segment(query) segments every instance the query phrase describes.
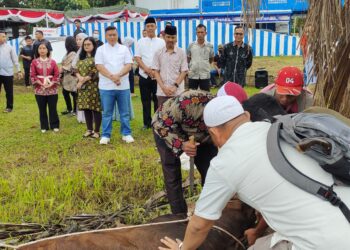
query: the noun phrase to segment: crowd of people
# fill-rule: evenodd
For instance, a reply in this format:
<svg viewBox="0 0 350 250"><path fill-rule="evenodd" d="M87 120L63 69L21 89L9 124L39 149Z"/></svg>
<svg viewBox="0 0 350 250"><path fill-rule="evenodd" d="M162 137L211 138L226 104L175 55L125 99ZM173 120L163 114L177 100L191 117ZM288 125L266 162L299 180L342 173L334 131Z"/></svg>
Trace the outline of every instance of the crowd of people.
<svg viewBox="0 0 350 250"><path fill-rule="evenodd" d="M296 249L331 249L332 245L339 249L349 249L349 237L336 236L334 232L338 227L341 236L350 235L350 227L337 209L307 194L277 175L267 157L266 140L269 122L251 122L251 116L245 108L249 100L244 88L246 84L246 72L251 67L253 59L252 48L243 42L244 28L237 25L234 30L234 42L219 46L219 52L216 56L213 45L205 40L207 33L204 24L199 24L196 29L197 38L185 51L177 46L177 28L170 23L156 36L156 20L149 16L145 21L144 37L138 40L134 56L131 49L134 39L128 38L119 39L117 28L111 25L105 29L106 44L98 40L98 31L94 31L93 37L89 37L81 27L80 19L75 21L76 27L73 37L67 37L65 43L66 53L60 66L51 58L52 48L49 41L45 40L41 31L36 31L36 40L26 37L26 45L21 51L25 73L25 85L33 85L40 116L40 126L43 133L51 129L58 133L60 124L57 107L59 85L62 90L67 109L61 115L77 115L78 119L86 123L85 137L100 138L100 144L110 143L114 110L117 106L120 118L120 133L124 142L129 143L134 142L130 125L132 113L131 95L133 94L134 60L137 64L143 115L143 130L152 129L156 145L160 156L166 190L172 213L187 217L187 205L183 195L180 156L184 152L193 158L200 174L203 189L182 244L165 237L162 242L171 249L196 249L205 238L214 220L218 219L227 202L237 193L241 199L260 213L258 228L247 230L246 234L252 249L286 249L292 246ZM266 105L272 101L278 105L281 114L302 112L312 105L313 96L304 86L303 73L299 68L289 66L281 69L273 83L260 91L264 99L261 105ZM5 85L7 104L5 113L13 110L13 65L17 66L17 73L21 74L16 52L6 44L6 33L0 31L0 83ZM210 88L215 82L215 75L223 76L224 82L216 96L210 93ZM277 234L260 241L255 241L268 224ZM300 164L307 156L295 154L292 148L286 146L287 155L292 155L296 164ZM261 111L259 105L249 109L253 115L253 110ZM189 90L185 90L185 77L189 81ZM343 193L350 195L347 188ZM189 140L193 135L195 143Z"/></svg>

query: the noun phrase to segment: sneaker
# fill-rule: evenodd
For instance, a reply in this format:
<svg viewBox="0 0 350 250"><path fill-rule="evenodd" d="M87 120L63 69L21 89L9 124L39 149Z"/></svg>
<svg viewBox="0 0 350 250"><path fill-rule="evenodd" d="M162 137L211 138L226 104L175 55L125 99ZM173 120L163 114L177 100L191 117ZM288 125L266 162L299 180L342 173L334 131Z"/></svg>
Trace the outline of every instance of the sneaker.
<svg viewBox="0 0 350 250"><path fill-rule="evenodd" d="M7 108L3 111L5 113L9 113L13 111L11 110L13 109Z"/></svg>
<svg viewBox="0 0 350 250"><path fill-rule="evenodd" d="M76 112L72 111L70 114L70 115L75 116L76 116Z"/></svg>
<svg viewBox="0 0 350 250"><path fill-rule="evenodd" d="M100 138L100 136L99 132L95 132L89 137L96 139Z"/></svg>
<svg viewBox="0 0 350 250"><path fill-rule="evenodd" d="M87 138L93 135L93 132L91 130L87 130L83 135L84 138Z"/></svg>
<svg viewBox="0 0 350 250"><path fill-rule="evenodd" d="M43 129L41 131L42 133L46 133L47 130Z"/></svg>
<svg viewBox="0 0 350 250"><path fill-rule="evenodd" d="M102 145L106 145L110 143L110 138L104 137L102 137L100 141L101 146Z"/></svg>
<svg viewBox="0 0 350 250"><path fill-rule="evenodd" d="M130 135L125 135L127 136L122 136L122 140L126 142L127 143L133 143L134 142L134 138Z"/></svg>
<svg viewBox="0 0 350 250"><path fill-rule="evenodd" d="M57 133L58 131L59 133L59 128L54 128L53 131Z"/></svg>

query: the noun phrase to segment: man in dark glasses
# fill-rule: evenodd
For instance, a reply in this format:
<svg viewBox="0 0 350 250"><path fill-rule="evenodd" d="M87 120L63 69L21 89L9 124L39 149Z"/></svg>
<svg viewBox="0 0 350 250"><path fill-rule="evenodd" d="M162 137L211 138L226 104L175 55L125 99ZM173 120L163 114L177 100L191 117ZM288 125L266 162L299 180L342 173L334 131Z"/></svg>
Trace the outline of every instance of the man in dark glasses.
<svg viewBox="0 0 350 250"><path fill-rule="evenodd" d="M243 87L245 86L246 71L251 67L252 63L252 48L247 44L243 43L244 35L244 29L240 26L236 26L234 30L234 36L235 40L231 43L225 44L222 55L218 62L218 66L224 70L224 82L230 81L235 82L239 84Z"/></svg>

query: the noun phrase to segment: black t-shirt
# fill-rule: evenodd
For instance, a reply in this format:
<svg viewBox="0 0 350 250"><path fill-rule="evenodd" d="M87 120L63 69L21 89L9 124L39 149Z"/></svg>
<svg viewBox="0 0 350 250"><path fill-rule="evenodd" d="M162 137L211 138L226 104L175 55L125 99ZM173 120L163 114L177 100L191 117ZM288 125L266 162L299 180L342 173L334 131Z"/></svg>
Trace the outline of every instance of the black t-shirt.
<svg viewBox="0 0 350 250"><path fill-rule="evenodd" d="M52 48L51 44L48 40L44 39L40 41L39 40L35 40L34 44L33 45L33 50L34 56L35 58L35 54L38 49L39 45L42 43L46 43L48 48L50 52L52 52Z"/></svg>
<svg viewBox="0 0 350 250"><path fill-rule="evenodd" d="M33 48L33 46L27 46L27 45L23 47L20 52L20 55L29 56L31 57L31 60L28 60L24 58L22 58L23 60L23 67L28 68L29 68L32 61L34 57Z"/></svg>
<svg viewBox="0 0 350 250"><path fill-rule="evenodd" d="M86 30L84 28L80 27L80 28L75 30L74 33L74 38L80 33L86 33Z"/></svg>
<svg viewBox="0 0 350 250"><path fill-rule="evenodd" d="M101 40L97 40L96 42L97 46L98 47L102 46L104 44Z"/></svg>

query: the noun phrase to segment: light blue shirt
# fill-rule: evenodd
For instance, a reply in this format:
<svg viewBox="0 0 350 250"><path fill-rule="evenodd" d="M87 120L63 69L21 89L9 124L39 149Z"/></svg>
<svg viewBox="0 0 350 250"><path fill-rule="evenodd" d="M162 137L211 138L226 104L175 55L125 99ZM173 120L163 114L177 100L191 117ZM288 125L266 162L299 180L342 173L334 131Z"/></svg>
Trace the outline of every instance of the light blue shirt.
<svg viewBox="0 0 350 250"><path fill-rule="evenodd" d="M20 66L18 61L18 57L13 47L5 43L4 44L0 44L0 75L3 76L13 76L14 72L14 70L13 66L15 65L17 69L17 71L20 71Z"/></svg>

